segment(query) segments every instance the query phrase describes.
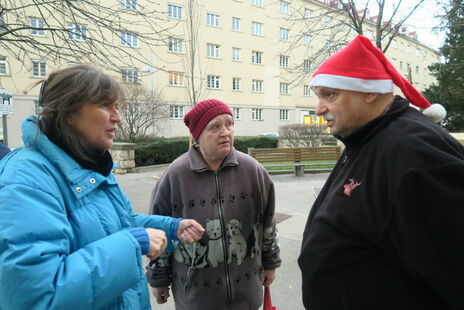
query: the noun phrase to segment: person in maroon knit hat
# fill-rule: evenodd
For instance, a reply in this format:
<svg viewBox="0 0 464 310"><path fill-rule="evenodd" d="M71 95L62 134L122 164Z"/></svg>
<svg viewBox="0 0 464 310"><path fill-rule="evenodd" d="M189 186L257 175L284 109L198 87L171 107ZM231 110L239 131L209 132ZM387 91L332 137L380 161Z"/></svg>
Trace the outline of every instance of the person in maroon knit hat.
<svg viewBox="0 0 464 310"><path fill-rule="evenodd" d="M281 265L275 217L275 196L273 182L264 168L251 157L234 149L234 123L232 111L226 104L216 99L210 99L198 103L194 108L185 115L184 121L196 142L191 147L188 152L180 156L168 167L155 186L150 204L150 214L174 215L195 219L207 229L201 240L191 245L186 246L180 245L176 253L161 256L157 259L151 261L147 267L147 277L153 293L158 303L165 303L170 295L168 291L172 288L175 305L178 310L190 310L245 309L256 310L263 304L263 286L270 286L275 277L275 269Z"/></svg>

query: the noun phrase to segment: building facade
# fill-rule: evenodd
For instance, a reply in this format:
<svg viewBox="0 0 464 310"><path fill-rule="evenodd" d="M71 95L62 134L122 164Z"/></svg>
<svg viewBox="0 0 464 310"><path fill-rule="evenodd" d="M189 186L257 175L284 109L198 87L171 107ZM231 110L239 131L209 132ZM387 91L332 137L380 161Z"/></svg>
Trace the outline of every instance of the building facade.
<svg viewBox="0 0 464 310"><path fill-rule="evenodd" d="M232 108L236 122L236 135L257 135L278 132L279 126L294 123L322 122L314 113L317 99L308 86L311 75L322 61L348 43L356 34L349 25L347 18L336 1L294 0L280 1L258 0L229 0L225 1L205 0L157 0L148 2L140 0L112 0L122 15L131 10L145 10L154 6L162 17L159 21L164 29L169 29L169 34L157 46L147 46L140 38L142 34L139 24L134 22L133 32L121 32L120 37L111 39L111 43L130 52L134 50L148 57L150 64L135 60L115 59L118 69L103 68L125 83L143 83L147 89L161 91L163 104L169 106L169 117L159 120L154 134L160 136L188 136L188 130L183 123L183 116L191 109L191 94L194 89L198 101L209 98L216 98L225 102ZM81 57L67 62L57 62L45 56L31 59L27 65L0 50L0 87L13 92L14 113L7 118L9 147L16 147L22 144L20 126L23 118L40 111L37 103L39 87L30 88L34 84L47 77L50 72L77 63L85 63L92 61ZM386 55L399 72L412 80L413 85L421 92L434 81L427 70L427 66L440 61L437 51L419 42L414 34L402 28L402 33L396 36L389 46ZM72 23L66 20L70 30L67 40L84 41L92 34L91 27L83 20ZM48 18L31 8L27 15L31 25L37 25L25 35L37 37L45 42L50 39L46 31L40 32L41 18ZM369 20L364 23L364 34L372 39L375 32L375 17L365 16Z"/></svg>

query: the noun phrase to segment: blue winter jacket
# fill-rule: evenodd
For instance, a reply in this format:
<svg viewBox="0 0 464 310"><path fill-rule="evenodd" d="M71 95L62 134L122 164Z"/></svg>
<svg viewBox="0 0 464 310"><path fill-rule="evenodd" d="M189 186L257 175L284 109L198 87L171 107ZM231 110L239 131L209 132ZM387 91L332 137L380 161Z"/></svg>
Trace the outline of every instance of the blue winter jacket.
<svg viewBox="0 0 464 310"><path fill-rule="evenodd" d="M134 227L152 227L164 230L169 241L168 251L173 249L170 232L171 225L174 219L170 217L134 214L129 201L119 187L112 173L107 177L93 171L84 169L75 161L37 129L35 116L24 120L22 128L25 147L15 149L0 162L0 310L41 309L151 309L146 279L142 267L142 257L140 245L127 228Z"/></svg>

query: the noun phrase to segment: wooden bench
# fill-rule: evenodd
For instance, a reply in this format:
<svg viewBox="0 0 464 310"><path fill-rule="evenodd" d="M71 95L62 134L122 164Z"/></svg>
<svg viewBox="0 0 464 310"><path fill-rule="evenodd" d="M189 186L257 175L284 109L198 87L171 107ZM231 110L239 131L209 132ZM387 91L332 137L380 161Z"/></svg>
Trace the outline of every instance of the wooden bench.
<svg viewBox="0 0 464 310"><path fill-rule="evenodd" d="M300 176L304 176L304 166L311 166L311 169L315 171L319 169L321 165L335 164L341 154L341 146L322 146L324 147L304 148L248 148L248 154L254 158L265 167L293 166L295 175Z"/></svg>

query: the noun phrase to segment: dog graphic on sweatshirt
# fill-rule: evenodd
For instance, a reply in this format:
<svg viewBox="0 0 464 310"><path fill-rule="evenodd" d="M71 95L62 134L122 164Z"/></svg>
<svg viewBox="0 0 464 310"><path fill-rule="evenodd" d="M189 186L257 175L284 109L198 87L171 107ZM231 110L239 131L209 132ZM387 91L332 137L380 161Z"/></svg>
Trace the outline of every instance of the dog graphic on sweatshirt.
<svg viewBox="0 0 464 310"><path fill-rule="evenodd" d="M254 242L251 249L251 252L250 257L259 256L260 246L260 239L262 227L261 219L261 215L257 214L255 217L253 228L253 232L254 236L253 240Z"/></svg>
<svg viewBox="0 0 464 310"><path fill-rule="evenodd" d="M193 269L201 269L207 267L206 257L206 253L207 247L197 242L193 244L185 244L181 243L178 248L174 253L174 257L178 262L186 264L188 266L192 266Z"/></svg>
<svg viewBox="0 0 464 310"><path fill-rule="evenodd" d="M208 260L213 267L217 267L219 263L224 262L224 255L222 243L222 231L219 218L214 220L206 220L206 232L209 239L208 242L208 252L207 256Z"/></svg>
<svg viewBox="0 0 464 310"><path fill-rule="evenodd" d="M247 244L245 239L242 233L242 223L236 219L231 219L227 224L227 234L229 241L228 264L231 264L232 260L232 256L235 256L237 260L237 265L241 264L245 257L247 249Z"/></svg>

